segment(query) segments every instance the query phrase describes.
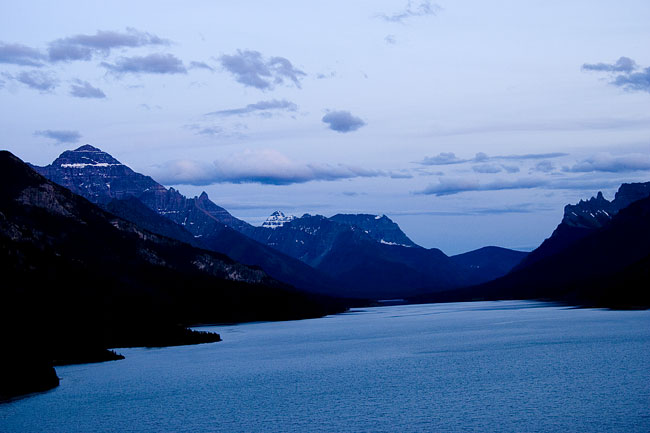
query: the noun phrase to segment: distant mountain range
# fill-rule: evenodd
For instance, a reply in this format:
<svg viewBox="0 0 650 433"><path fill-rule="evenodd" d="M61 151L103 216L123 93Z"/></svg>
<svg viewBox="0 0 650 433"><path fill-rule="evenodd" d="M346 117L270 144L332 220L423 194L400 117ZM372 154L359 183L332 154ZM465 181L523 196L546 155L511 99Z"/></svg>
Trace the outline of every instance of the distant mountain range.
<svg viewBox="0 0 650 433"><path fill-rule="evenodd" d="M430 302L496 299L543 299L563 301L572 304L621 308L650 308L650 183L622 184L612 202L605 200L601 193L587 201L565 207L565 216L550 238L546 240L508 274L484 284L441 293L433 293L412 298L412 302Z"/></svg>
<svg viewBox="0 0 650 433"><path fill-rule="evenodd" d="M133 171L108 154L90 145L86 145L74 150L65 152L47 167L33 167L41 174L117 214L152 231L224 254L239 262L261 267L272 277L304 290L347 297L375 299L403 297L434 290L446 290L482 282L503 275L515 265L515 257L522 257L526 253L514 252L510 256L498 255L477 265L464 260L453 260L437 249L425 249L415 244L386 216L341 214L330 217L306 214L299 218L286 216L278 210L260 227L255 227L237 218L210 200L205 192L198 197L188 198L172 188L168 189L148 177ZM134 198L158 215L176 223L181 228L173 228L151 214L146 215Z"/></svg>

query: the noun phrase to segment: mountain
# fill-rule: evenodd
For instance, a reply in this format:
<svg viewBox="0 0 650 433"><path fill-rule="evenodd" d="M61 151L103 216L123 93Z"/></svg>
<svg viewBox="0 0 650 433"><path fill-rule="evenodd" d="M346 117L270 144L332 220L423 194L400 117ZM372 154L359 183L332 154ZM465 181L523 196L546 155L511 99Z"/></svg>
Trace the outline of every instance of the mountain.
<svg viewBox="0 0 650 433"><path fill-rule="evenodd" d="M293 216L286 216L283 212L279 211L274 211L265 221L262 225L262 227L272 229L276 228L281 227L286 223L291 221L297 217Z"/></svg>
<svg viewBox="0 0 650 433"><path fill-rule="evenodd" d="M397 224L385 215L355 214L338 214L328 218L332 221L360 229L371 238L381 243L391 245L396 245L408 247L416 247L417 245L407 237Z"/></svg>
<svg viewBox="0 0 650 433"><path fill-rule="evenodd" d="M195 198L187 198L173 188L166 188L147 176L135 172L108 154L93 146L85 145L77 149L63 152L52 164L44 167L31 166L45 177L96 203L106 207L126 219L146 226L148 230L224 254L238 262L260 267L272 277L298 288L319 293L331 293L331 288L339 285L336 281L293 258L257 242L243 233L255 230L253 226L232 216L228 211L212 202L205 192ZM162 223L159 218L156 222L151 214L145 216L142 208L132 201L110 204L115 200L127 200L135 197L155 213L179 225L183 230L175 229ZM188 239L187 232L191 234L194 240Z"/></svg>
<svg viewBox="0 0 650 433"><path fill-rule="evenodd" d="M417 246L400 230L398 225L385 216L365 215L336 215L330 218L319 215L306 214L274 228L257 227L250 234L254 239L299 260L340 281L344 292L357 297L377 299L400 298L429 290L443 290L467 284L465 272L438 249L427 249Z"/></svg>
<svg viewBox="0 0 650 433"><path fill-rule="evenodd" d="M621 308L650 308L650 197L646 197L616 211L612 217L562 249L528 264L519 266L509 274L490 282L481 285L444 293L436 293L413 299L413 301L430 302L497 299L547 299L564 301L572 304Z"/></svg>
<svg viewBox="0 0 650 433"><path fill-rule="evenodd" d="M120 199L132 196L138 196L144 191L159 186L154 180L149 177L135 172L108 154L90 145L85 145L73 150L65 151L51 164L45 167L31 166L39 173L54 182L88 199L94 203L103 204L107 203L114 199Z"/></svg>
<svg viewBox="0 0 650 433"><path fill-rule="evenodd" d="M500 255L483 261L480 270L461 261L453 261L439 250L422 248L416 244L386 215L340 214L329 217L306 214L299 218L285 215L279 211L273 213L261 227L255 227L237 218L210 200L206 192L189 199L173 188L166 188L146 176L134 172L111 156L92 146L86 145L72 151L66 151L49 166L34 168L47 177L107 208L117 215L143 226L147 230L225 254L238 262L259 266L272 277L308 291L348 297L397 298L432 290L443 290L483 282L489 277L502 276L511 260L504 256L504 263L499 262ZM147 215L133 200L127 201L128 197L135 198L159 216L175 223L184 230L164 225L151 214ZM193 241L188 238L187 231L194 237Z"/></svg>
<svg viewBox="0 0 650 433"><path fill-rule="evenodd" d="M650 195L650 182L644 183L625 183L620 186L614 198L611 202L604 198L602 192L598 192L596 197L581 201L574 205L565 205L563 219L551 236L525 258L515 269L523 268L559 252L598 229L608 224L619 211L632 203Z"/></svg>
<svg viewBox="0 0 650 433"><path fill-rule="evenodd" d="M526 257L529 253L493 246L488 246L479 249L456 255L450 257L455 264L465 267L471 275L469 277L474 284L490 281L502 276L508 273Z"/></svg>
<svg viewBox="0 0 650 433"><path fill-rule="evenodd" d="M53 363L86 362L120 358L106 350L110 347L157 346L219 341L219 335L190 331L184 326L199 323L300 319L342 311L346 307L332 299L304 294L270 277L259 268L244 266L221 254L205 250L153 233L102 209L83 198L41 176L9 152L1 151L0 156L0 274L4 277L0 292L0 331L3 344L3 355L0 359L0 396L33 391L55 384L51 367Z"/></svg>

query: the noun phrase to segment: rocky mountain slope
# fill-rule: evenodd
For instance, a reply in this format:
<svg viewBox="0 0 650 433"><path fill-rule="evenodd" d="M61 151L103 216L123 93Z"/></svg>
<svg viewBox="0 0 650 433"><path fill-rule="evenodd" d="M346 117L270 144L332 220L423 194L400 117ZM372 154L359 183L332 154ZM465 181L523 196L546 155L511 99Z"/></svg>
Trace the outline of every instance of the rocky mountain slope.
<svg viewBox="0 0 650 433"><path fill-rule="evenodd" d="M551 236L525 258L516 268L521 268L531 265L536 262L561 251L594 231L607 225L618 212L632 203L650 195L650 182L644 183L626 183L622 184L611 202L604 198L601 191L596 196L573 205L569 204L565 206L563 219Z"/></svg>
<svg viewBox="0 0 650 433"><path fill-rule="evenodd" d="M636 201L621 209L616 209L613 216L600 226L591 229L559 250L548 254L531 263L522 264L507 275L482 285L419 297L412 300L432 302L495 299L539 299L558 300L573 304L619 308L650 308L650 196ZM646 184L632 184L625 189L644 190Z"/></svg>

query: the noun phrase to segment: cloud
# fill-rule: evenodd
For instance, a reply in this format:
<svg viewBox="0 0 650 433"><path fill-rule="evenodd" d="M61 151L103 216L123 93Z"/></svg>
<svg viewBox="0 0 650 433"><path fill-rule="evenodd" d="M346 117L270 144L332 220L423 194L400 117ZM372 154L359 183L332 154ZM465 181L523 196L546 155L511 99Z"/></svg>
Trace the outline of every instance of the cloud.
<svg viewBox="0 0 650 433"><path fill-rule="evenodd" d="M348 111L341 110L339 111L331 111L322 118L322 122L328 124L329 129L343 133L351 132L360 128L366 124L361 118L354 116Z"/></svg>
<svg viewBox="0 0 650 433"><path fill-rule="evenodd" d="M410 0L409 0L405 8L401 11L389 15L387 14L378 14L379 17L388 22L398 23L402 23L406 20L411 18L435 15L443 9L440 6L428 0L420 1L416 3Z"/></svg>
<svg viewBox="0 0 650 433"><path fill-rule="evenodd" d="M132 73L136 74L140 73L159 74L186 74L187 70L180 59L172 54L155 53L145 56L122 57L117 60L115 64L110 64L104 61L100 64L114 74Z"/></svg>
<svg viewBox="0 0 650 433"><path fill-rule="evenodd" d="M545 160L540 162L535 165L534 170L540 172L548 173L554 171L556 167L555 166L551 161L549 161Z"/></svg>
<svg viewBox="0 0 650 433"><path fill-rule="evenodd" d="M397 41L395 35L390 34L390 35L385 36L384 41L388 44L393 45L397 43Z"/></svg>
<svg viewBox="0 0 650 433"><path fill-rule="evenodd" d="M556 152L552 153L529 154L513 155L504 155L489 157L491 159L519 160L531 160L551 158L556 158L570 155L568 153Z"/></svg>
<svg viewBox="0 0 650 433"><path fill-rule="evenodd" d="M164 184L178 184L207 185L217 183L254 183L276 185L285 185L315 181L331 181L361 177L368 177L387 176L384 172L376 170L370 170L344 164L300 163L291 160L279 152L271 150L252 151L248 150L242 153L235 154L223 159L217 160L212 164L202 162L186 160L179 160L171 161L161 166L156 167L157 174L152 175Z"/></svg>
<svg viewBox="0 0 650 433"><path fill-rule="evenodd" d="M402 169L401 170L391 171L388 174L391 179L409 179L413 178L413 176L408 170Z"/></svg>
<svg viewBox="0 0 650 433"><path fill-rule="evenodd" d="M515 166L511 166L503 164L501 166L506 172L511 173L516 173L520 171L519 167Z"/></svg>
<svg viewBox="0 0 650 433"><path fill-rule="evenodd" d="M111 50L115 48L131 48L152 45L169 45L169 41L152 34L145 32L141 32L133 28L127 28L126 32L106 31L99 31L94 35L88 35L80 34L73 36L56 40L50 43L48 49L49 60L53 62L81 60L86 61L91 60L94 55L99 54L106 56L109 55Z"/></svg>
<svg viewBox="0 0 650 433"><path fill-rule="evenodd" d="M232 55L222 55L219 59L222 66L228 71L235 76L236 81L246 86L253 87L263 90L271 90L277 85L284 84L285 80L291 81L297 88L301 88L300 81L307 74L302 71L294 67L290 61L282 57L272 57L265 59L260 52L248 50L238 50L236 54Z"/></svg>
<svg viewBox="0 0 650 433"><path fill-rule="evenodd" d="M635 61L627 57L620 57L615 63L611 64L604 63L590 64L583 64L582 68L583 70L603 72L625 72L629 73L637 68Z"/></svg>
<svg viewBox="0 0 650 433"><path fill-rule="evenodd" d="M473 166L472 168L474 172L481 173L498 173L504 170L502 168L500 165L496 164L492 164L486 163L487 164L482 164Z"/></svg>
<svg viewBox="0 0 650 433"><path fill-rule="evenodd" d="M453 152L442 152L435 156L425 157L422 161L418 162L423 165L442 165L457 164L472 161L471 159L461 159L457 158Z"/></svg>
<svg viewBox="0 0 650 433"><path fill-rule="evenodd" d="M570 167L567 167L563 170L571 172L608 172L615 173L637 171L643 171L650 170L650 154L639 153L635 154L619 155L615 156L607 153L601 153L585 159Z"/></svg>
<svg viewBox="0 0 650 433"><path fill-rule="evenodd" d="M205 62L193 61L191 61L189 65L190 70L191 69L205 69L210 71L213 72L216 70Z"/></svg>
<svg viewBox="0 0 650 433"><path fill-rule="evenodd" d="M332 71L333 72L325 73L318 73L316 76L317 79L330 79L336 77L336 72Z"/></svg>
<svg viewBox="0 0 650 433"><path fill-rule="evenodd" d="M554 210L554 208L540 205L539 203L518 203L520 204L507 205L500 207L480 207L446 211L442 210L416 210L396 211L390 212L395 215L421 215L444 216L455 216L478 215L498 215L514 213L536 213L540 211L550 210Z"/></svg>
<svg viewBox="0 0 650 433"><path fill-rule="evenodd" d="M94 98L99 99L106 98L105 93L101 89L93 87L89 82L78 80L76 80L76 84L72 84L70 90L70 94L75 97L84 98Z"/></svg>
<svg viewBox="0 0 650 433"><path fill-rule="evenodd" d="M24 71L15 76L7 74L3 75L6 77L17 81L43 93L50 93L58 85L58 81L52 73L35 70L33 71Z"/></svg>
<svg viewBox="0 0 650 433"><path fill-rule="evenodd" d="M0 63L10 64L26 66L40 67L44 65L43 60L45 60L45 55L33 48L20 44L11 44L0 42Z"/></svg>
<svg viewBox="0 0 650 433"><path fill-rule="evenodd" d="M549 175L543 177L537 176L525 177L517 179L500 178L486 182L482 182L477 179L461 178L439 178L438 184L432 184L420 191L415 191L414 194L418 194L442 196L472 191L492 191L543 188L550 190L586 190L591 191L612 188L620 185L621 181L620 177L607 177L586 174L581 176Z"/></svg>
<svg viewBox="0 0 650 433"><path fill-rule="evenodd" d="M469 191L491 191L517 189L528 189L535 188L546 185L548 183L545 179L532 178L510 179L499 179L484 183L482 183L475 179L457 178L450 179L444 178L440 178L438 184L431 184L423 190L416 192L416 194L433 195L439 196L456 194Z"/></svg>
<svg viewBox="0 0 650 433"><path fill-rule="evenodd" d="M641 72L632 73L625 75L618 75L611 84L616 86L621 87L629 91L641 91L650 92L650 66Z"/></svg>
<svg viewBox="0 0 650 433"><path fill-rule="evenodd" d="M621 57L613 64L600 63L596 64L584 64L582 68L584 70L602 72L607 72L611 74L618 73L609 84L622 88L628 91L641 91L650 92L650 67L646 68L639 72L634 72L638 67L634 60L626 57Z"/></svg>
<svg viewBox="0 0 650 433"><path fill-rule="evenodd" d="M432 166L437 165L443 165L460 164L470 162L476 163L497 160L513 160L517 161L522 160L530 160L554 158L562 157L569 155L566 153L555 152L551 153L529 154L497 155L498 156L489 156L482 152L477 153L474 158L468 158L464 159L458 158L453 152L443 152L435 156L425 157L423 160L416 162L422 165ZM502 168L510 172L516 172L519 170L514 167L502 165Z"/></svg>
<svg viewBox="0 0 650 433"><path fill-rule="evenodd" d="M70 143L74 143L78 142L81 138L81 134L77 131L67 130L41 130L33 132L35 136L41 136L55 140L59 144Z"/></svg>
<svg viewBox="0 0 650 433"><path fill-rule="evenodd" d="M246 105L245 107L211 112L206 114L206 116L219 116L223 117L227 116L244 115L253 113L264 114L269 114L269 111L278 111L276 110L294 112L298 110L298 106L294 103L286 100L274 100L262 101L255 103Z"/></svg>
<svg viewBox="0 0 650 433"><path fill-rule="evenodd" d="M227 139L240 139L245 138L245 134L237 131L227 131L220 127L216 126L207 126L196 124L193 124L184 126L188 129L195 131L195 134L205 136L205 137Z"/></svg>

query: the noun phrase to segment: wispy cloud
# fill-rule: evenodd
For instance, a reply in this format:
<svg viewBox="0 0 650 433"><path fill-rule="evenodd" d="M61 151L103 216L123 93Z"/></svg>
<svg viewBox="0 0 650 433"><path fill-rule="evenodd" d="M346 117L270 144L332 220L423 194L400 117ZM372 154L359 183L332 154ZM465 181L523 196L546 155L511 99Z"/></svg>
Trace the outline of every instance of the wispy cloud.
<svg viewBox="0 0 650 433"><path fill-rule="evenodd" d="M553 210L553 207L541 205L538 203L519 203L517 204L506 205L498 207L472 207L464 209L452 210L415 210L395 211L391 212L391 215L420 215L443 216L487 215L498 215L516 213L514 214L527 213L535 213L542 211Z"/></svg>
<svg viewBox="0 0 650 433"><path fill-rule="evenodd" d="M352 132L367 124L360 118L352 115L349 111L341 110L328 112L322 119L322 122L326 123L330 129L342 133Z"/></svg>
<svg viewBox="0 0 650 433"><path fill-rule="evenodd" d="M212 164L188 160L179 160L171 161L161 166L156 167L153 176L165 184L179 184L206 185L218 183L254 183L276 185L285 185L315 181L333 181L361 177L368 177L387 176L384 172L377 170L371 170L343 164L299 163L291 160L279 152L272 150L248 151L217 160Z"/></svg>
<svg viewBox="0 0 650 433"><path fill-rule="evenodd" d="M105 56L109 55L111 50L115 48L131 48L152 45L170 45L169 41L149 33L139 31L133 28L127 28L126 32L106 31L97 31L95 35L80 34L55 40L49 44L48 51L49 59L54 62L79 60L88 61L98 54Z"/></svg>
<svg viewBox="0 0 650 433"><path fill-rule="evenodd" d="M17 81L29 87L42 93L50 93L55 89L59 82L53 73L46 71L35 70L31 71L22 71L16 75L6 74L8 73L3 74L4 77L11 80Z"/></svg>
<svg viewBox="0 0 650 433"><path fill-rule="evenodd" d="M189 65L189 69L203 69L208 70L212 72L216 71L213 67L204 62L196 61L191 61Z"/></svg>
<svg viewBox="0 0 650 433"><path fill-rule="evenodd" d="M336 77L336 72L332 71L328 73L318 73L316 76L316 78L320 80L325 79L331 79Z"/></svg>
<svg viewBox="0 0 650 433"><path fill-rule="evenodd" d="M416 2L409 0L403 10L389 14L382 13L377 15L380 18L388 22L397 23L402 23L411 18L429 16L437 15L442 9L439 5L433 3L429 0L425 0Z"/></svg>
<svg viewBox="0 0 650 433"><path fill-rule="evenodd" d="M214 111L206 114L206 116L218 116L222 117L231 116L240 116L255 113L269 116L271 111L285 111L294 112L298 110L298 106L294 103L286 100L274 100L260 101L256 103L249 104L244 107L232 109Z"/></svg>
<svg viewBox="0 0 650 433"><path fill-rule="evenodd" d="M473 158L459 158L452 152L442 152L435 156L427 157L420 161L418 161L419 164L428 166L447 165L467 163L484 163L488 161L501 160L521 161L528 160L546 159L566 156L569 154L558 152L534 154L522 154L502 155L490 156L482 152L477 153ZM508 171L518 171L513 168L501 166Z"/></svg>
<svg viewBox="0 0 650 433"><path fill-rule="evenodd" d="M284 84L286 80L292 82L297 88L301 88L300 80L307 75L302 71L294 67L292 63L287 59L283 57L277 57L264 58L260 52L249 50L239 50L234 55L223 55L218 59L222 66L235 77L236 81L246 86L253 87L263 90L271 90L277 85Z"/></svg>
<svg viewBox="0 0 650 433"><path fill-rule="evenodd" d="M650 154L643 154L639 153L622 155L614 155L606 153L601 153L585 159L570 167L565 168L565 171L574 172L607 172L616 173L636 171L643 171L650 170Z"/></svg>
<svg viewBox="0 0 650 433"><path fill-rule="evenodd" d="M41 67L44 65L43 61L45 60L46 56L36 49L20 44L12 44L0 42L0 63L11 64L25 66Z"/></svg>
<svg viewBox="0 0 650 433"><path fill-rule="evenodd" d="M477 173L499 173L503 171L503 169L500 165L496 164L486 163L485 164L481 164L473 166L472 170Z"/></svg>
<svg viewBox="0 0 650 433"><path fill-rule="evenodd" d="M155 53L145 56L121 57L113 64L103 62L100 64L112 73L119 75L127 73L140 74L138 73L157 74L186 74L187 70L182 61L172 54Z"/></svg>
<svg viewBox="0 0 650 433"><path fill-rule="evenodd" d="M416 194L433 195L440 196L456 194L463 192L474 191L491 191L517 189L528 189L540 187L548 184L547 180L539 178L501 179L494 180L487 182L481 182L477 179L457 178L448 179L443 177L439 179L439 183L430 185L424 189L416 192Z"/></svg>
<svg viewBox="0 0 650 433"><path fill-rule="evenodd" d="M635 61L627 57L621 57L614 63L604 63L588 64L586 63L582 65L582 69L587 71L610 72L631 72L637 68Z"/></svg>
<svg viewBox="0 0 650 433"><path fill-rule="evenodd" d="M56 141L56 144L62 144L77 143L81 139L81 135L78 131L70 130L39 130L34 132L34 135L39 136L45 137Z"/></svg>
<svg viewBox="0 0 650 433"><path fill-rule="evenodd" d="M70 90L70 94L75 97L82 98L92 98L99 99L106 98L105 93L101 89L94 87L87 81L76 80L75 84L72 84Z"/></svg>
<svg viewBox="0 0 650 433"><path fill-rule="evenodd" d="M219 126L210 125L192 124L183 126L187 129L194 131L195 134L210 138L231 139L241 139L246 136L241 132L236 130L234 131L229 131Z"/></svg>
<svg viewBox="0 0 650 433"><path fill-rule="evenodd" d="M521 122L513 123L507 122L473 126L464 126L456 128L438 128L429 135L434 137L441 137L463 135L502 133L537 132L567 131L616 130L616 129L643 128L647 127L650 121L649 117L623 118L617 118L568 119L554 119L531 122Z"/></svg>
<svg viewBox="0 0 650 433"><path fill-rule="evenodd" d="M558 176L552 174L515 178L499 178L484 182L476 178L458 177L451 178L441 177L437 184L431 184L422 190L413 192L416 194L444 196L467 192L486 191L517 190L540 188L551 190L597 190L614 187L620 185L621 181L618 177L607 178L602 176L585 175L581 176L568 176L564 175Z"/></svg>

